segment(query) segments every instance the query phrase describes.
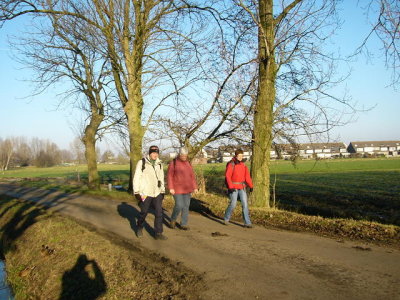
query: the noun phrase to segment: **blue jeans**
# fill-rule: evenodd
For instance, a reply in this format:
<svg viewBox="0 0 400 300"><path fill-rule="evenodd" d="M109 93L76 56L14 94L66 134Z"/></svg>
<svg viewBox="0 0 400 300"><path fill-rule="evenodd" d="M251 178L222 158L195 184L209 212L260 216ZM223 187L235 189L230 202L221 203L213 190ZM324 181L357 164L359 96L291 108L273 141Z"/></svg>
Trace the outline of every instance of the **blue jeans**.
<svg viewBox="0 0 400 300"><path fill-rule="evenodd" d="M191 195L192 194L189 193L185 194L174 194L173 196L175 201L175 205L171 216L171 221L176 221L176 220L180 213L182 213L181 220L181 225L185 226L188 222L189 207L190 205Z"/></svg>
<svg viewBox="0 0 400 300"><path fill-rule="evenodd" d="M235 191L229 194L230 202L225 212L224 220L229 221L230 218L236 206L238 197L239 197L242 205L242 214L245 224L251 224L249 213L247 198L247 195L245 189L236 189Z"/></svg>

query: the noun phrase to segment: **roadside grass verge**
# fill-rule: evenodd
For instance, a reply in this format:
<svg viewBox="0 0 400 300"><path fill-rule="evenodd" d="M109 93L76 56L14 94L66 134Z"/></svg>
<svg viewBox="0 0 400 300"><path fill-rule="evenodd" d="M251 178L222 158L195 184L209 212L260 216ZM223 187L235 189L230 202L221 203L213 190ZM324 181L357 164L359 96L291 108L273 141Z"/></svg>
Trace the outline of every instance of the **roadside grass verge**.
<svg viewBox="0 0 400 300"><path fill-rule="evenodd" d="M142 250L134 245L103 232L99 233L70 219L50 213L31 204L4 196L0 196L0 232L1 238L0 249L6 260L7 275L16 299L172 299L198 299L199 292L203 284L202 278L185 267L157 254Z"/></svg>
<svg viewBox="0 0 400 300"><path fill-rule="evenodd" d="M308 232L336 239L339 241L348 240L355 240L372 243L380 245L386 245L400 248L400 227L395 225L386 225L370 221L339 218L327 218L319 216L311 216L283 210L270 208L272 209L250 207L250 214L253 224L269 228L276 228L301 232ZM228 203L227 197L222 197L218 195L207 194L209 195L194 195L191 204L191 210L203 214L216 218L223 219L224 213ZM241 224L243 222L240 203L239 201L232 216L231 220ZM166 201L174 202L171 199ZM167 202L167 206L172 205Z"/></svg>

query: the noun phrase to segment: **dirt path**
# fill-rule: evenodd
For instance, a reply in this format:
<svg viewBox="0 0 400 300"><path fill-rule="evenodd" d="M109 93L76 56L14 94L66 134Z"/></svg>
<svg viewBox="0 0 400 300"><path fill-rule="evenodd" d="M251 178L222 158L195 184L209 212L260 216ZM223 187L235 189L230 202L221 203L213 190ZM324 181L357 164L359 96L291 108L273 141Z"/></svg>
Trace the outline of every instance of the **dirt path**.
<svg viewBox="0 0 400 300"><path fill-rule="evenodd" d="M135 235L134 230L138 207L132 204L85 196L67 195L59 192L17 187L9 184L0 184L0 193L15 197L37 202L65 215L71 216L129 240L142 247L155 251L175 261L180 261L197 272L204 273L207 289L201 296L205 299L390 299L400 299L400 250L362 244L354 242L340 242L330 239L308 234L266 229L261 227L246 229L238 225L223 226L221 221L194 213L190 214L191 231L172 230L165 226L164 232L168 237L168 241L157 241L152 238L153 215L148 216L147 221L151 226L145 227L144 238L138 239Z"/></svg>

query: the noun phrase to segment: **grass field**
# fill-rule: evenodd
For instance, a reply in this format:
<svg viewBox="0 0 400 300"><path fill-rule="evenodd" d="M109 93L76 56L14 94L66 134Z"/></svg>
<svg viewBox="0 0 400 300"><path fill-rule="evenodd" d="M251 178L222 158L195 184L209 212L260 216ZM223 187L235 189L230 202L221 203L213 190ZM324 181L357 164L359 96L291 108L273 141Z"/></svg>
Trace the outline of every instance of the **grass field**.
<svg viewBox="0 0 400 300"><path fill-rule="evenodd" d="M364 219L389 224L400 225L400 159L348 159L344 160L300 161L295 167L289 161L277 161L272 163L271 172L271 184L276 180L275 188L276 194L276 206L279 208L311 215L318 215L326 217ZM221 193L223 189L223 166L216 166L212 168L205 168L203 172L206 178L215 178L209 182L209 189Z"/></svg>
<svg viewBox="0 0 400 300"><path fill-rule="evenodd" d="M276 200L276 207L282 209L310 215L316 215L333 218L348 218L368 220L388 224L400 225L400 159L390 158L380 159L352 159L308 161L300 161L294 166L288 161L273 161L271 167L271 183L275 182ZM36 168L30 167L6 171L5 174L0 174L0 178L10 177L29 178L57 177L72 181L76 181L78 174L83 181L87 175L85 165L80 166L45 168ZM196 166L196 172L206 179L206 192L224 196L224 172L225 164L209 164ZM129 178L129 165L99 165L99 171L104 183L112 182L116 184L121 184L126 186Z"/></svg>

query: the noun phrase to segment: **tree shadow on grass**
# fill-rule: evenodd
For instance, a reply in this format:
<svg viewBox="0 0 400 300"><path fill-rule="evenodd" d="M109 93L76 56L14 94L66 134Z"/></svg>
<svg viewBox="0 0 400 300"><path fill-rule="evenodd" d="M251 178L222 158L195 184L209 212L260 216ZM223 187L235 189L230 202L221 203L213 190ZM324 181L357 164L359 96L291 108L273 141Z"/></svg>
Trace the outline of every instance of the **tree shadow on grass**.
<svg viewBox="0 0 400 300"><path fill-rule="evenodd" d="M47 190L40 190L33 194L29 194L25 200L16 200L13 196L1 195L0 207L1 211L0 217L4 217L9 211L14 210L11 217L1 228L0 245L1 251L5 254L8 252L16 249L15 241L24 234L27 229L38 221L39 217L43 218L46 213L46 209L55 206L75 197L77 196L55 193L55 191ZM30 190L20 187L14 190L14 192L23 195ZM51 197L53 193L55 196Z"/></svg>
<svg viewBox="0 0 400 300"><path fill-rule="evenodd" d="M62 281L62 291L59 300L92 300L96 299L105 293L108 288L103 275L98 265L95 260L89 260L85 254L80 254L74 266L63 274Z"/></svg>
<svg viewBox="0 0 400 300"><path fill-rule="evenodd" d="M386 224L400 225L400 204L398 193L396 193L396 187L392 187L389 183L387 189L381 181L375 185L368 186L364 183L359 183L349 175L345 174L347 176L337 182L331 182L329 177L325 178L310 175L302 180L298 179L292 175L287 181L282 180L280 190L277 191L278 207L286 210L308 215L316 215L328 218L349 218L357 220L362 220L373 221ZM351 175L357 178L357 173L353 172ZM387 191L391 186L394 191ZM379 179L379 172L376 177Z"/></svg>
<svg viewBox="0 0 400 300"><path fill-rule="evenodd" d="M37 222L39 217L45 213L44 210L36 207L30 203L24 202L13 215L11 219L1 227L1 243L0 245L2 254L5 254L9 251L16 250L15 242L28 228ZM5 202L3 200L1 206L4 206ZM8 206L6 209L10 210L12 208ZM10 197L8 202L12 200ZM17 205L11 205L13 207Z"/></svg>

